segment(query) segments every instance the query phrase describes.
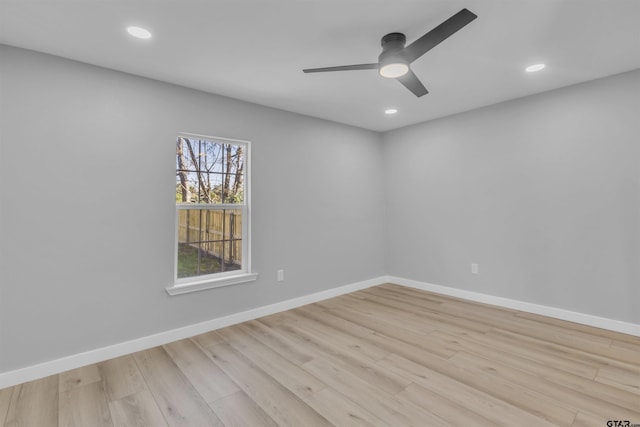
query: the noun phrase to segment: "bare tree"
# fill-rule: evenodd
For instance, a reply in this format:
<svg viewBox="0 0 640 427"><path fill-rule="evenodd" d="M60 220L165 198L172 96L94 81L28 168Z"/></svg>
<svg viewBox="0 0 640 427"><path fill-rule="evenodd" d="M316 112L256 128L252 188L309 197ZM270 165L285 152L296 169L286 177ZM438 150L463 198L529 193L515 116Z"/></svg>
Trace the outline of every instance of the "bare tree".
<svg viewBox="0 0 640 427"><path fill-rule="evenodd" d="M243 175L244 161L243 150L243 146L238 145L236 150L235 159L235 176L233 190L233 194L237 196L239 192L242 187Z"/></svg>
<svg viewBox="0 0 640 427"><path fill-rule="evenodd" d="M203 171L200 165L199 159L196 156L192 146L191 141L187 138L183 138L186 143L189 153L195 169L198 181L199 187L199 193L200 197L204 198L204 203L211 203L211 190L208 186L203 176Z"/></svg>
<svg viewBox="0 0 640 427"><path fill-rule="evenodd" d="M182 197L182 202L186 203L190 203L190 192L188 187L187 174L186 169L187 169L182 146L183 138L178 138L177 143L177 155L178 171L177 171L180 181L180 186Z"/></svg>
<svg viewBox="0 0 640 427"><path fill-rule="evenodd" d="M231 144L226 144L226 161L224 177L224 181L222 194L223 200L221 201L225 204L230 197L230 180L232 173L233 162L232 159L232 148Z"/></svg>

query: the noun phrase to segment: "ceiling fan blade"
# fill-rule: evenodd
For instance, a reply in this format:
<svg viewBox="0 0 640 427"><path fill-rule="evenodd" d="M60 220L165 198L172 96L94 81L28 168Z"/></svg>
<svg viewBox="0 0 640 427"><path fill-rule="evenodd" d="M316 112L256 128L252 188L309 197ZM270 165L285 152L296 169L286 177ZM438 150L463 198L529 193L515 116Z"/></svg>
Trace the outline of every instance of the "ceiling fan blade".
<svg viewBox="0 0 640 427"><path fill-rule="evenodd" d="M477 18L477 15L465 8L448 19L403 49L409 62L412 62L427 52Z"/></svg>
<svg viewBox="0 0 640 427"><path fill-rule="evenodd" d="M414 94L418 97L420 97L428 93L427 89L424 86L412 70L409 70L406 74L402 76L397 78L397 80Z"/></svg>
<svg viewBox="0 0 640 427"><path fill-rule="evenodd" d="M338 71L361 70L378 69L378 63L373 63L369 64L362 64L342 66L328 67L321 68L303 69L303 73L327 72Z"/></svg>

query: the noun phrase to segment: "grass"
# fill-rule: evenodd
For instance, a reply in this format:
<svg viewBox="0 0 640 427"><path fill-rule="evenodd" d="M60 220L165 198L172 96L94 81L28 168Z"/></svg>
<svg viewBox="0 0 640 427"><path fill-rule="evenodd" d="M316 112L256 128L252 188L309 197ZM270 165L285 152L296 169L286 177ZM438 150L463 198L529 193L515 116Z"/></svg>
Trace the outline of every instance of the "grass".
<svg viewBox="0 0 640 427"><path fill-rule="evenodd" d="M200 271L198 274L198 249L186 244L180 244L178 250L178 278L190 277L205 274L210 274L220 272L220 262L218 258L206 253L202 250L200 257Z"/></svg>
<svg viewBox="0 0 640 427"><path fill-rule="evenodd" d="M200 270L198 273L198 255L199 249L196 248L187 244L180 244L178 250L178 278L192 277L201 275L218 273L221 272L221 264L219 258L207 253L204 251L200 252ZM226 263L224 267L225 271L239 270L241 266L237 264Z"/></svg>

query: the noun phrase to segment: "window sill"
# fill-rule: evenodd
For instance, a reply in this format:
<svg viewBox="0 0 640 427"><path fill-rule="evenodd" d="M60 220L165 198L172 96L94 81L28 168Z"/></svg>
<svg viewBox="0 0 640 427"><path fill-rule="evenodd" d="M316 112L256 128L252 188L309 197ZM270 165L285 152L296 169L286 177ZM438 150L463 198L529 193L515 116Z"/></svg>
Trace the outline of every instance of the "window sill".
<svg viewBox="0 0 640 427"><path fill-rule="evenodd" d="M195 280L192 282L177 284L167 287L166 290L169 295L177 295L209 289L226 286L255 281L258 277L258 273L244 273L215 279L210 279L199 281Z"/></svg>

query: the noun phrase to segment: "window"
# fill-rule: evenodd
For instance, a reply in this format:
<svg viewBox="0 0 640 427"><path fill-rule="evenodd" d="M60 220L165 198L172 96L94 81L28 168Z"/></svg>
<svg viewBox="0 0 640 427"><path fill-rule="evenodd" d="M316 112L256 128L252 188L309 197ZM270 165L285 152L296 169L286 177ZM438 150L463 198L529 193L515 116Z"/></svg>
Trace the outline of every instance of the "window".
<svg viewBox="0 0 640 427"><path fill-rule="evenodd" d="M180 134L176 141L176 184L175 188L176 218L175 285L166 289L171 295L255 280L258 276L250 272L249 233L250 227L249 204L249 142L186 134Z"/></svg>

